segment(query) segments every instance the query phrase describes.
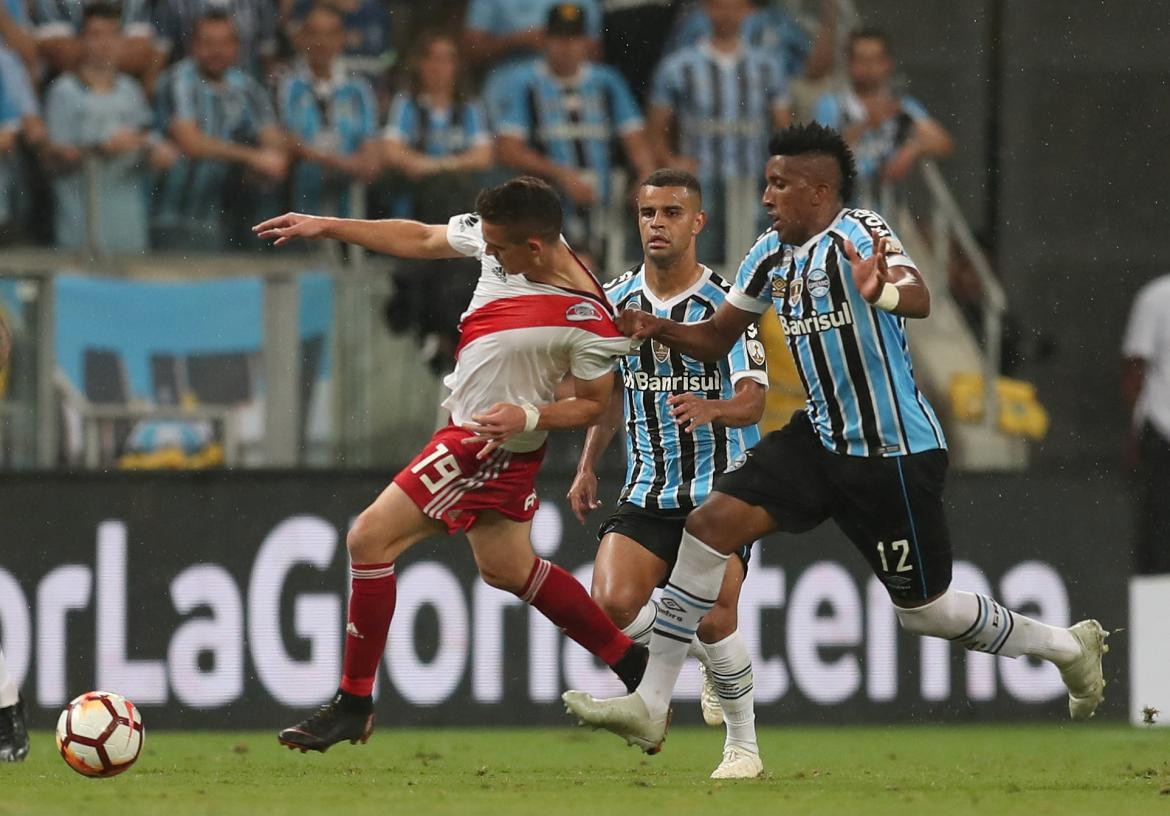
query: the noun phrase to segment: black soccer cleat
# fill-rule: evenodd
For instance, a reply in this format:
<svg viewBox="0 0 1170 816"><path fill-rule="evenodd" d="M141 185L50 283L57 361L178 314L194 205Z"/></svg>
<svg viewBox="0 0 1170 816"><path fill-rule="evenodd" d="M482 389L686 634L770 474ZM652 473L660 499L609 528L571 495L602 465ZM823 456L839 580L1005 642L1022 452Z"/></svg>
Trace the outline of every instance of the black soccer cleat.
<svg viewBox="0 0 1170 816"><path fill-rule="evenodd" d="M26 724L25 706L22 699L18 699L16 704L0 709L0 762L17 762L22 761L27 757L29 750L29 737Z"/></svg>
<svg viewBox="0 0 1170 816"><path fill-rule="evenodd" d="M626 652L611 668L623 683L628 693L633 693L642 680L648 661L649 656L648 647L634 642Z"/></svg>
<svg viewBox="0 0 1170 816"><path fill-rule="evenodd" d="M361 697L339 690L333 699L304 721L281 731L278 736L278 741L290 749L299 749L302 753L312 750L324 753L332 745L347 740L354 744L366 742L373 730L374 710L372 696Z"/></svg>

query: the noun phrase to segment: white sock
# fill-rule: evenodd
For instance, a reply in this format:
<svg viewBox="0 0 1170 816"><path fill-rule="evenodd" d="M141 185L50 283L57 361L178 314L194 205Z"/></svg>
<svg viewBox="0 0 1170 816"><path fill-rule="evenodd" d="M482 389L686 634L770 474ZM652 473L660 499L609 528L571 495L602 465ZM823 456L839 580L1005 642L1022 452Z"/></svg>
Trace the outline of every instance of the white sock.
<svg viewBox="0 0 1170 816"><path fill-rule="evenodd" d="M7 708L17 703L19 698L19 692L15 683L9 674L2 650L0 650L0 708Z"/></svg>
<svg viewBox="0 0 1170 816"><path fill-rule="evenodd" d="M635 617L633 621L621 630L625 634L635 643L644 645L648 643L657 613L657 607L653 600L648 600Z"/></svg>
<svg viewBox="0 0 1170 816"><path fill-rule="evenodd" d="M719 642L705 645L709 661L709 673L722 705L727 732L725 747L736 745L755 754L759 753L754 722L754 690L752 665L746 645L737 630Z"/></svg>
<svg viewBox="0 0 1170 816"><path fill-rule="evenodd" d="M621 630L625 634L635 643L645 645L649 643L651 634L657 613L657 604L652 600L648 600L638 613L633 621ZM687 656L696 658L705 665L709 664L707 653L703 644L696 635L688 648Z"/></svg>
<svg viewBox="0 0 1170 816"><path fill-rule="evenodd" d="M1067 629L1049 625L1007 609L991 598L949 588L943 595L929 604L911 609L897 608L897 615L903 627L915 633L950 639L969 649L1013 658L1026 655L1042 658L1062 667L1081 655L1081 646Z"/></svg>
<svg viewBox="0 0 1170 816"><path fill-rule="evenodd" d="M678 558L661 598L649 647L649 660L644 677L637 690L652 717L665 716L681 668L702 617L713 607L721 586L728 556L717 552L689 533L684 531L680 545Z"/></svg>

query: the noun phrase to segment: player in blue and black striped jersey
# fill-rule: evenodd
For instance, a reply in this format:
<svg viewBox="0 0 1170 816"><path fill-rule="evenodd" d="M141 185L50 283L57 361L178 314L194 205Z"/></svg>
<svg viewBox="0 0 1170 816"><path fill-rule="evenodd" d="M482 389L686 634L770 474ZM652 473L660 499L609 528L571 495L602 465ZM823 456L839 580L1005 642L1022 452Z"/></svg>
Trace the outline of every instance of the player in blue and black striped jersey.
<svg viewBox="0 0 1170 816"><path fill-rule="evenodd" d="M1103 698L1102 658L1107 634L1096 620L1085 620L1069 628L1052 626L1008 610L993 599L951 588L952 557L942 498L947 462L944 439L933 411L914 383L904 319L927 317L931 299L923 279L884 220L871 211L845 209L856 173L852 154L838 131L815 124L790 128L771 141L763 203L773 225L747 254L730 295L711 319L687 325L643 313L622 313L622 330L702 360L719 360L760 313L775 307L808 394L807 406L784 428L770 434L751 450L744 466L719 478L709 499L688 516L676 563L664 591L650 645L650 660L640 687L629 696L601 702L575 690L564 695L569 710L587 723L609 729L650 751L656 751L665 737L669 699L693 632L718 596L729 553L775 530L800 534L832 518L864 556L889 593L902 627L913 633L950 639L969 649L1010 657L1033 656L1055 663L1068 689L1070 716L1087 720Z"/></svg>
<svg viewBox="0 0 1170 816"><path fill-rule="evenodd" d="M760 439L756 424L763 413L767 374L764 348L752 324L722 358L706 363L684 356L653 340L619 359L620 378L604 418L588 432L577 475L569 494L573 510L584 524L587 511L597 506L595 465L624 420L626 428L627 475L617 508L601 527L592 585L593 598L636 643L648 641L657 611L651 595L673 569L687 513L707 499L717 476L743 462L748 449ZM641 184L637 198L638 220L645 262L607 285L606 294L616 311L636 310L679 321L701 321L714 315L731 287L697 259L694 239L705 223L699 181L690 173L677 170L656 170ZM752 665L737 628L737 604L751 549L748 542L729 563L715 607L706 617L688 646L704 667L702 703L705 720L712 725L727 724L724 757L712 778L755 777L762 771L755 731Z"/></svg>

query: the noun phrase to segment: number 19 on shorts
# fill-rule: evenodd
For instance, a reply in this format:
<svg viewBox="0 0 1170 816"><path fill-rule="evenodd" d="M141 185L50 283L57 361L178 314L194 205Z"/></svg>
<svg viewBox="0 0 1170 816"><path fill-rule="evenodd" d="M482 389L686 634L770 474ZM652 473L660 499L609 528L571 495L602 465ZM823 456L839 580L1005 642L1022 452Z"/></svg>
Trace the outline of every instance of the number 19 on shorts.
<svg viewBox="0 0 1170 816"><path fill-rule="evenodd" d="M433 452L410 468L410 472L420 475L419 480L433 495L439 491L462 473L455 455L450 452L446 445L439 443ZM429 467L432 473L420 473Z"/></svg>

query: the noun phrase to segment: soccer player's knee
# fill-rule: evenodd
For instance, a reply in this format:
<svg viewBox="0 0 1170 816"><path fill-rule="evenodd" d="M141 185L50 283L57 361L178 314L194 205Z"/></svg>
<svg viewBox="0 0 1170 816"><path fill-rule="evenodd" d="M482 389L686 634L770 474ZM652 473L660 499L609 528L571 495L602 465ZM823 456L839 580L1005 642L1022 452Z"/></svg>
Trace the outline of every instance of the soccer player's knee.
<svg viewBox="0 0 1170 816"><path fill-rule="evenodd" d="M386 542L379 539L376 530L376 523L367 510L359 515L347 533L346 544L352 563L378 563L380 553L384 551Z"/></svg>
<svg viewBox="0 0 1170 816"><path fill-rule="evenodd" d="M519 594L524 588L528 577L527 572L523 573L509 567L505 564L479 564L479 573L485 583L494 588L515 594Z"/></svg>
<svg viewBox="0 0 1170 816"><path fill-rule="evenodd" d="M645 597L637 597L634 592L602 582L595 581L591 589L591 597L616 626L623 628L629 625L635 618L646 601Z"/></svg>
<svg viewBox="0 0 1170 816"><path fill-rule="evenodd" d="M723 538L727 536L729 520L722 518L720 513L716 510L712 510L706 503L688 515L685 528L688 533L701 541L708 546L718 551L722 551Z"/></svg>
<svg viewBox="0 0 1170 816"><path fill-rule="evenodd" d="M729 637L737 628L737 617L735 609L722 606L718 604L704 616L699 625L697 632L700 640L704 643L716 643Z"/></svg>
<svg viewBox="0 0 1170 816"><path fill-rule="evenodd" d="M969 624L970 620L964 620L956 605L953 590L948 590L930 602L921 606L910 608L896 607L896 614L902 628L914 634L948 638L961 633Z"/></svg>

